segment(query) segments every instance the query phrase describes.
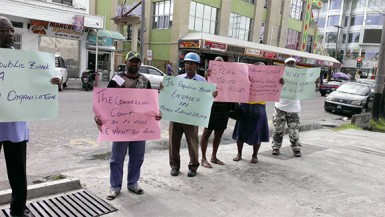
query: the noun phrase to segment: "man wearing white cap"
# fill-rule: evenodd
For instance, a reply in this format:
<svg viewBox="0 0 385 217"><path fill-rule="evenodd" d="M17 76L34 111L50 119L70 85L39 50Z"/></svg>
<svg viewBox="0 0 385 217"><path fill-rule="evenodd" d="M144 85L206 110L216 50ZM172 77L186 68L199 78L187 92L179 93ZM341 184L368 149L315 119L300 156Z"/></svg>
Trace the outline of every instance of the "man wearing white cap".
<svg viewBox="0 0 385 217"><path fill-rule="evenodd" d="M275 112L273 116L273 121L274 129L272 139L272 155L280 155L280 149L282 145L283 135L285 125L286 121L289 129L289 137L291 144L291 148L293 152L295 157L301 157L301 145L299 141L299 136L300 120L299 113L301 110L300 100L292 100L280 98L280 101L275 103ZM295 69L296 64L296 60L291 57L285 60L286 67L294 67Z"/></svg>

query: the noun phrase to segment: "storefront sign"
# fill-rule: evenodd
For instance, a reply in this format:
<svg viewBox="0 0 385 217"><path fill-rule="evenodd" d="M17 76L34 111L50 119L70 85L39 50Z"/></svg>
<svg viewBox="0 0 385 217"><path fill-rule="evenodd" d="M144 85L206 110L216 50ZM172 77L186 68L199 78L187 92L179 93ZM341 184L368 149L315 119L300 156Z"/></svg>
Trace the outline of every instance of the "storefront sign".
<svg viewBox="0 0 385 217"><path fill-rule="evenodd" d="M85 40L89 29L85 28L81 31L76 31L76 29L74 25L68 24L64 24L52 22L35 20L32 20L30 29L33 33L41 35L45 35L49 37L54 37L70 39L77 40Z"/></svg>
<svg viewBox="0 0 385 217"><path fill-rule="evenodd" d="M152 59L152 50L147 50L147 60L151 61Z"/></svg>
<svg viewBox="0 0 385 217"><path fill-rule="evenodd" d="M224 52L226 51L226 44L224 44L208 41L204 41L204 48L207 49L219 51Z"/></svg>
<svg viewBox="0 0 385 217"><path fill-rule="evenodd" d="M243 47L238 47L230 45L227 46L227 51L230 52L240 53L244 54L245 52L245 48Z"/></svg>
<svg viewBox="0 0 385 217"><path fill-rule="evenodd" d="M180 41L179 44L179 48L185 49L188 48L195 48L199 49L200 48L200 44L199 42L201 41L197 40L193 40L191 41Z"/></svg>
<svg viewBox="0 0 385 217"><path fill-rule="evenodd" d="M277 53L274 52L270 52L264 51L263 54L264 57L274 59L277 57Z"/></svg>
<svg viewBox="0 0 385 217"><path fill-rule="evenodd" d="M245 53L246 55L255 56L262 56L262 54L263 54L261 50L250 48L246 48Z"/></svg>

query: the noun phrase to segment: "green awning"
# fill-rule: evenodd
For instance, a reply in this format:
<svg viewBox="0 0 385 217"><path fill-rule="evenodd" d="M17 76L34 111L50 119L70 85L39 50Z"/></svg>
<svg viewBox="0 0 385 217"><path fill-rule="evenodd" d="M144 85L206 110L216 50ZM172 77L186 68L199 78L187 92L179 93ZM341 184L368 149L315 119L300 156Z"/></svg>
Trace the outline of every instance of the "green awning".
<svg viewBox="0 0 385 217"><path fill-rule="evenodd" d="M111 38L114 40L125 40L125 38L120 32L105 30L98 30L97 33L98 37Z"/></svg>

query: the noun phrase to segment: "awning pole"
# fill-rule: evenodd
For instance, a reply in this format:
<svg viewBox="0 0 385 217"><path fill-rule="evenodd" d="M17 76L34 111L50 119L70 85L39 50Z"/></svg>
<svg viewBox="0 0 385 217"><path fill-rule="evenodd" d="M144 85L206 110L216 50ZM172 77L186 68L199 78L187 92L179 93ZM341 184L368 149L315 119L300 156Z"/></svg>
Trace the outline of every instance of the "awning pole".
<svg viewBox="0 0 385 217"><path fill-rule="evenodd" d="M98 36L96 33L96 46L95 51L96 49L95 58L95 73L98 73Z"/></svg>

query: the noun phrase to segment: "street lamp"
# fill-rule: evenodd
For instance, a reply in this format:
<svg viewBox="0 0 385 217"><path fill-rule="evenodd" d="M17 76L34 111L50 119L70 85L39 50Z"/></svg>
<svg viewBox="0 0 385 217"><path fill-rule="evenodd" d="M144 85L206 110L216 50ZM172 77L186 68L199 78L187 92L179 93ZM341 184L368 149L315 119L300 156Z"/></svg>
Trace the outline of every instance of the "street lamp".
<svg viewBox="0 0 385 217"><path fill-rule="evenodd" d="M344 27L338 25L333 27L336 27L338 29L337 32L337 34L336 46L335 51L336 49L335 53L335 59L337 59L338 45L339 41L340 29Z"/></svg>

